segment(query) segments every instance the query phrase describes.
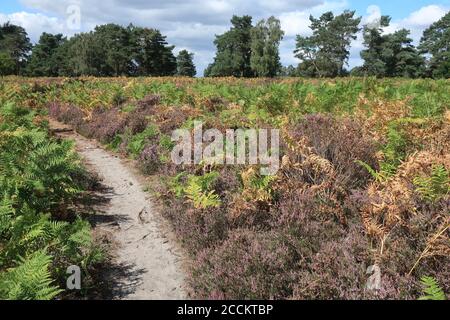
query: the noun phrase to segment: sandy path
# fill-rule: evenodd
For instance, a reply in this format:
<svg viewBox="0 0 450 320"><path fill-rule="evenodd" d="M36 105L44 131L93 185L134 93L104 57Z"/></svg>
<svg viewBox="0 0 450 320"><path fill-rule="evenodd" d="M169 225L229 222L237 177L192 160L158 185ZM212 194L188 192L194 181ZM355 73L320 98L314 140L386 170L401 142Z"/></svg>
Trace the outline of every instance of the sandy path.
<svg viewBox="0 0 450 320"><path fill-rule="evenodd" d="M89 140L73 132L57 133L64 138L73 139L76 144L77 151L84 159L88 168L99 175L108 191L101 196L108 198L107 204L94 209L106 218L95 227L111 233L118 247L115 253L114 263L119 267L109 271L107 285L111 287L113 299L153 300L166 299L172 300L186 298L183 287L184 277L182 270L182 255L170 239L172 236L150 201L149 194L144 192L144 186L126 161L119 158L100 148L95 141ZM51 128L57 131L66 130L67 126L51 121Z"/></svg>

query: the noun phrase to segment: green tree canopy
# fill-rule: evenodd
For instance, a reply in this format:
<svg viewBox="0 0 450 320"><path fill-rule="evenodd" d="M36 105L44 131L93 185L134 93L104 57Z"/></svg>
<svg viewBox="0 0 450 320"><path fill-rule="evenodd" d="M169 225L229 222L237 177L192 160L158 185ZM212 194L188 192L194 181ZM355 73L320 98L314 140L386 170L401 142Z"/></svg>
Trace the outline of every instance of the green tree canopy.
<svg viewBox="0 0 450 320"><path fill-rule="evenodd" d="M290 65L286 67L285 66L281 67L280 72L279 70L278 76L283 77L297 77L298 75L298 70L292 65Z"/></svg>
<svg viewBox="0 0 450 320"><path fill-rule="evenodd" d="M70 76L167 76L175 74L177 66L175 57L172 52L174 47L167 44L166 39L158 30L131 26L125 27L115 24L99 25L92 32L78 34L67 40L60 35L54 35L44 34L34 49L28 70L29 74L37 76L51 76L55 75Z"/></svg>
<svg viewBox="0 0 450 320"><path fill-rule="evenodd" d="M0 51L0 74L1 76L14 74L16 70L16 64L14 60L7 51Z"/></svg>
<svg viewBox="0 0 450 320"><path fill-rule="evenodd" d="M352 72L356 75L364 75L382 77L419 77L423 73L424 67L424 59L412 44L412 39L409 37L410 31L403 29L397 31L391 34L384 34L384 28L389 26L391 19L389 16L382 16L380 20L369 25L364 26L363 32L365 49L361 51L361 56L365 64Z"/></svg>
<svg viewBox="0 0 450 320"><path fill-rule="evenodd" d="M344 67L348 60L351 41L356 39L356 35L360 29L358 26L362 17L355 18L355 11L345 11L340 15L336 16L331 12L327 12L317 19L310 15L311 26L310 26L313 31L313 35L309 37L297 36L297 44L294 52L301 61L299 68L301 74L307 76L330 77L343 76L345 73Z"/></svg>
<svg viewBox="0 0 450 320"><path fill-rule="evenodd" d="M429 75L439 78L439 77L450 78L450 11L442 18L433 24L427 29L424 32L419 48L423 53L431 55L431 57L428 62L429 66Z"/></svg>
<svg viewBox="0 0 450 320"><path fill-rule="evenodd" d="M34 46L32 53L27 66L27 74L33 76L56 76L60 75L60 70L62 62L58 53L58 49L68 40L61 34L54 35L46 33L43 33L40 38L38 44Z"/></svg>
<svg viewBox="0 0 450 320"><path fill-rule="evenodd" d="M275 77L279 72L281 68L279 53L279 45L284 35L284 33L281 28L281 22L273 16L268 19L259 21L251 32L251 67L255 75L261 77Z"/></svg>
<svg viewBox="0 0 450 320"><path fill-rule="evenodd" d="M194 55L193 53L189 53L187 50L181 50L178 55L177 58L177 75L179 76L183 76L194 77L196 74L196 69L193 61Z"/></svg>
<svg viewBox="0 0 450 320"><path fill-rule="evenodd" d="M134 60L136 64L136 74L139 75L162 76L170 76L176 74L177 68L176 58L173 53L174 46L167 46L166 37L161 34L159 30L146 28L134 27L131 30L132 34L132 38L135 44L134 56Z"/></svg>
<svg viewBox="0 0 450 320"><path fill-rule="evenodd" d="M131 41L131 35L128 29L116 24L107 24L95 27L94 36L95 48L97 57L102 58L97 60L101 65L97 65L100 75L109 76L114 76L129 75L132 66L131 63L132 48Z"/></svg>
<svg viewBox="0 0 450 320"><path fill-rule="evenodd" d="M367 75L374 76L385 75L387 71L386 69L387 67L384 57L383 52L385 45L385 39L382 34L384 28L389 26L391 19L389 16L382 16L379 21L376 21L370 25L365 25L363 29L364 45L367 49L362 50L360 54L362 59L364 60L364 65L360 68L358 68L358 71Z"/></svg>
<svg viewBox="0 0 450 320"><path fill-rule="evenodd" d="M25 65L32 47L31 43L24 28L7 22L0 27L0 74L5 75L13 74L17 75L21 73L22 69Z"/></svg>
<svg viewBox="0 0 450 320"><path fill-rule="evenodd" d="M231 29L222 35L216 36L214 43L218 49L213 63L205 70L205 76L225 76L248 77L253 76L250 60L251 56L251 43L252 17L248 16L239 17L234 15L231 21L232 25Z"/></svg>
<svg viewBox="0 0 450 320"><path fill-rule="evenodd" d="M65 54L66 60L68 62L65 68L65 75L70 76L86 76L90 75L95 76L107 76L101 72L104 68L104 56L102 55L103 49L97 41L94 32L90 32L88 33L82 33L71 38L67 45L61 47L61 52Z"/></svg>

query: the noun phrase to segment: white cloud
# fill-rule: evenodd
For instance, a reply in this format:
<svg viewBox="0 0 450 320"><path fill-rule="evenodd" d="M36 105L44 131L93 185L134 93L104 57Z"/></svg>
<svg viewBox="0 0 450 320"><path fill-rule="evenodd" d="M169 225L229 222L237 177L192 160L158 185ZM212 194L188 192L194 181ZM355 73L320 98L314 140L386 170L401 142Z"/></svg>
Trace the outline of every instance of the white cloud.
<svg viewBox="0 0 450 320"><path fill-rule="evenodd" d="M366 11L368 15L364 19L365 21L370 23L371 22L378 20L381 18L381 9L379 6L375 5L369 5Z"/></svg>
<svg viewBox="0 0 450 320"><path fill-rule="evenodd" d="M406 25L411 26L424 27L428 27L428 26L441 18L447 13L448 9L446 10L444 7L436 5L429 5L418 10L410 14L410 16L403 21Z"/></svg>
<svg viewBox="0 0 450 320"><path fill-rule="evenodd" d="M282 29L285 31L285 37L294 37L299 34L305 36L310 35L312 32L309 27L310 23L309 17L309 13L302 11L296 11L292 12L282 13L279 17L281 24Z"/></svg>
<svg viewBox="0 0 450 320"><path fill-rule="evenodd" d="M45 15L39 13L17 12L18 13L6 14L0 14L0 23L10 22L14 24L19 25L25 28L32 42L36 42L39 38L42 32L57 33L69 33L65 26L64 22L59 19L55 17L49 17Z"/></svg>

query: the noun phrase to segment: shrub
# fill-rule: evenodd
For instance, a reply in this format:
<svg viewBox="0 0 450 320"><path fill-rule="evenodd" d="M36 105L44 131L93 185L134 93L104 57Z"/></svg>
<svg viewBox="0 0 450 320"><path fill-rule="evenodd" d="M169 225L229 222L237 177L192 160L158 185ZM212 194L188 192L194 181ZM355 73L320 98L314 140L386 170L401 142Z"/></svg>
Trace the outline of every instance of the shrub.
<svg viewBox="0 0 450 320"><path fill-rule="evenodd" d="M364 186L370 179L370 176L365 169L358 164L357 160L362 161L368 164L373 168L377 168L376 146L374 142L364 131L362 126L354 120L346 118L338 120L328 115L317 114L315 115L308 115L293 129L292 134L293 139L299 139L305 136L307 145L313 148L313 152L330 162L338 175L339 182L347 189L352 189Z"/></svg>
<svg viewBox="0 0 450 320"><path fill-rule="evenodd" d="M137 102L136 108L127 114L127 130L133 135L137 134L144 131L148 127L149 123L149 117L155 114L156 111L154 107L158 104L160 99L159 96L155 96L151 95Z"/></svg>
<svg viewBox="0 0 450 320"><path fill-rule="evenodd" d="M83 125L85 121L86 115L81 109L71 104L67 105L63 105L57 102L52 102L49 106L49 116L59 121L71 125L75 129L79 129Z"/></svg>
<svg viewBox="0 0 450 320"><path fill-rule="evenodd" d="M149 144L144 148L139 157L139 166L141 170L144 174L150 175L156 173L160 167L161 163L159 155L159 148L157 145L153 144Z"/></svg>
<svg viewBox="0 0 450 320"><path fill-rule="evenodd" d="M304 258L302 265L299 271L298 280L295 286L294 299L359 299L365 296L364 291L367 280L366 270L369 265L370 258L368 250L369 245L362 229L354 228L347 231L346 235L334 240L321 242L319 250L310 255L303 256ZM304 243L311 239L303 239ZM327 229L323 229L322 232L327 232Z"/></svg>
<svg viewBox="0 0 450 320"><path fill-rule="evenodd" d="M278 299L290 297L297 279L293 270L298 264L298 257L292 253L291 249L282 236L274 232L268 232L262 233L249 230L237 230L230 233L228 239L221 244L206 249L198 255L192 273L191 285L196 295L201 298L213 298L217 296L226 299Z"/></svg>
<svg viewBox="0 0 450 320"><path fill-rule="evenodd" d="M164 205L163 214L171 220L177 235L192 255L195 262L190 281L195 292L194 297L220 298L341 299L416 299L423 293L419 278L425 275L433 277L446 293L450 287L448 160L450 114L445 110L448 82L387 80L363 79L306 81L295 79L270 80L262 79L242 80L220 79L196 81L181 79L135 79L126 88L135 99L143 99L117 110L103 110L111 113L112 130L94 126L91 136L98 132L116 146L138 158L141 169L148 174L158 174L171 182L160 194ZM167 159L173 145L169 138L174 129L185 128L192 129L193 121L201 118L207 128L217 128L222 131L229 128L270 127L280 128L282 133L282 166L275 178L257 175L257 167L188 165L176 167ZM90 109L106 100L111 103L116 87L93 83L88 86L76 82L64 90L58 90L62 101L75 102ZM366 272L368 266L378 266L381 272L381 289L372 291L364 288L369 276ZM81 112L68 110L69 105L60 105L50 112L79 123ZM145 132L150 125L157 127L157 134L148 136ZM82 127L89 128L91 124L95 117L83 119ZM218 172L209 184L210 171ZM52 96L52 90L45 89L45 95ZM157 93L161 96L145 95L149 92Z"/></svg>
<svg viewBox="0 0 450 320"><path fill-rule="evenodd" d="M135 135L131 135L131 133L127 132L127 133L130 137L128 141L126 142L126 146L127 152L131 155L135 157L141 154L141 153L144 149L146 144L158 135L158 129L156 126L150 125L152 126L147 127L144 131Z"/></svg>
<svg viewBox="0 0 450 320"><path fill-rule="evenodd" d="M228 232L228 223L226 213L222 208L209 208L202 210L201 214L187 205L183 198L178 199L166 198L164 204L163 215L171 221L175 232L184 245L191 254L195 255L201 250L221 242L226 239Z"/></svg>
<svg viewBox="0 0 450 320"><path fill-rule="evenodd" d="M417 193L413 182L417 176L425 177L430 175L441 176L436 169L442 166L449 167L448 157L435 156L427 152L422 152L411 156L399 166L395 175L386 180L372 183L364 194L358 198L358 206L361 210L364 226L374 245L377 249L374 259L381 261L383 268L392 276L397 279L401 279L403 274L412 275L419 275L425 273L434 275L439 269L439 278L448 272L448 262L450 250L449 241L448 194L444 196L436 191L441 185L435 190L428 178L422 178L426 188ZM433 197L435 202L423 202L423 194L439 195L440 201ZM444 276L443 285L448 287L448 281ZM413 296L409 293L408 298ZM440 182L441 178L436 179Z"/></svg>
<svg viewBox="0 0 450 320"><path fill-rule="evenodd" d="M143 98L144 99L139 100L137 104L137 108L141 110L147 110L151 109L155 106L159 104L161 100L161 97L158 95L148 95Z"/></svg>
<svg viewBox="0 0 450 320"><path fill-rule="evenodd" d="M111 142L117 135L124 133L126 125L126 118L121 114L119 110L115 108L111 109L107 109L97 108L92 112L91 119L87 125L85 134L99 140L103 143L107 144Z"/></svg>
<svg viewBox="0 0 450 320"><path fill-rule="evenodd" d="M127 130L133 135L143 132L148 126L149 124L148 115L146 112L142 112L137 110L135 110L127 114L126 126Z"/></svg>

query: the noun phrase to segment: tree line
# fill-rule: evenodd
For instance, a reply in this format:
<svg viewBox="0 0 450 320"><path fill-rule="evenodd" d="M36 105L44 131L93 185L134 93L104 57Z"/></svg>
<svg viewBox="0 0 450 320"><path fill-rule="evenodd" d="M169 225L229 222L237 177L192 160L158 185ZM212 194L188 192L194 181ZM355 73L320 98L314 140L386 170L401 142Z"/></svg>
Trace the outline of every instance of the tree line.
<svg viewBox="0 0 450 320"><path fill-rule="evenodd" d="M185 50L180 51L176 58L173 52L174 46L170 46L159 30L132 26L124 27L114 24L109 24L98 26L91 32L78 34L68 39L61 34L55 34L43 33L36 45L32 46L25 30L21 27L7 23L0 27L0 75L55 76L98 76L102 77L119 76L196 76L196 71L193 61L193 54Z"/></svg>
<svg viewBox="0 0 450 320"><path fill-rule="evenodd" d="M300 61L298 66L283 67L280 61L279 46L284 36L280 21L273 16L262 20L253 25L251 16L232 16L230 30L221 35L215 35L216 54L213 61L204 72L205 77L233 76L238 77L265 77L288 76L320 77L363 76L416 78L421 77L450 78L450 12L425 30L418 46L413 45L409 30L402 29L388 35L385 31L391 21L390 16L382 16L379 20L360 27L362 18L355 16L355 11L345 11L338 16L329 11L317 18L310 15L311 36L297 36L294 54ZM174 46L169 45L159 30L130 25L126 27L115 24L98 25L92 32L78 34L69 39L60 34L43 33L36 45L32 46L26 32L22 27L7 23L0 27L0 75L55 76L174 76L196 76L193 54L185 50L180 51L177 57L173 54ZM347 70L351 44L362 30L363 35L362 66Z"/></svg>

